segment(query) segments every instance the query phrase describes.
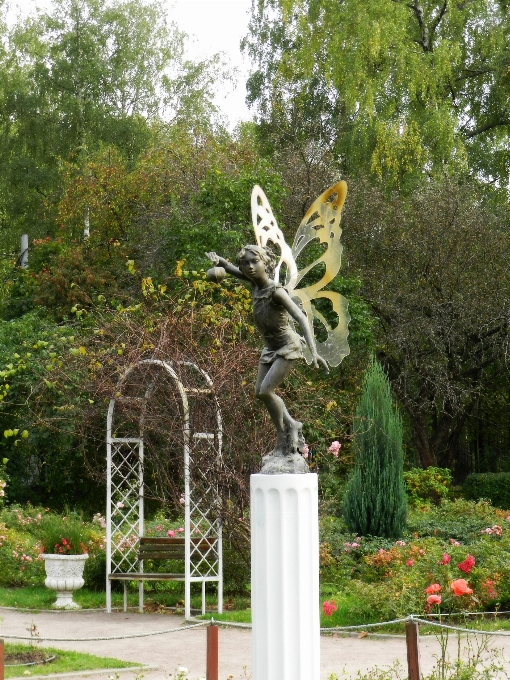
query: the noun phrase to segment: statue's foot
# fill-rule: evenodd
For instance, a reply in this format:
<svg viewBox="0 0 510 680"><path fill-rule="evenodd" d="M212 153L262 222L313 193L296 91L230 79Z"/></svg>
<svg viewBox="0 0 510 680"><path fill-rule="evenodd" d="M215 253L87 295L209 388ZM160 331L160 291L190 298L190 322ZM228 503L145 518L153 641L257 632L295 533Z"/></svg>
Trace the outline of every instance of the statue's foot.
<svg viewBox="0 0 510 680"><path fill-rule="evenodd" d="M305 442L302 432L302 428L303 424L298 421L292 421L289 427L288 438L288 445L291 453L297 453L302 454L304 450Z"/></svg>
<svg viewBox="0 0 510 680"><path fill-rule="evenodd" d="M289 454L286 437L283 435L279 435L276 444L274 448L269 455L274 456L284 456Z"/></svg>
<svg viewBox="0 0 510 680"><path fill-rule="evenodd" d="M301 474L309 472L308 465L302 455L305 443L302 433L302 424L298 421L293 421L285 424L285 428L283 433L279 433L275 448L267 455L263 459L261 473L266 474Z"/></svg>
<svg viewBox="0 0 510 680"><path fill-rule="evenodd" d="M305 442L302 432L302 423L298 421L292 420L289 422L285 423L284 431L279 433L275 447L268 455L275 456L287 456L297 454L302 454L304 450Z"/></svg>

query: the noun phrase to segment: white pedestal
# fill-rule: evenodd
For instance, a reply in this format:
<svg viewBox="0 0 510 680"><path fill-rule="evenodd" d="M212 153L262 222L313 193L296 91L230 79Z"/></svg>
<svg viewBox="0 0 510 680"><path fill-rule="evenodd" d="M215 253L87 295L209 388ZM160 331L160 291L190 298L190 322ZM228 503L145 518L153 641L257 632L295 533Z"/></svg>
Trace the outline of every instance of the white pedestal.
<svg viewBox="0 0 510 680"><path fill-rule="evenodd" d="M252 616L253 680L320 680L319 555L317 474L303 474L279 474L271 475L257 474L251 476Z"/></svg>

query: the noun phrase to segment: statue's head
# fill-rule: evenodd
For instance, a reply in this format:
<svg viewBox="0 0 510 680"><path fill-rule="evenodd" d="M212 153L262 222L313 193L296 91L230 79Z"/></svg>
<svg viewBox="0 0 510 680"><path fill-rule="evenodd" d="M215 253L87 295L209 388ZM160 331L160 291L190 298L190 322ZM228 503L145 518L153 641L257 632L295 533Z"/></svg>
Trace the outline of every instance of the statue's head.
<svg viewBox="0 0 510 680"><path fill-rule="evenodd" d="M236 260L237 267L240 265L241 261L247 252L253 253L259 256L265 267L267 275L272 278L274 274L274 269L276 265L276 260L274 255L269 249L256 245L245 245L237 255Z"/></svg>

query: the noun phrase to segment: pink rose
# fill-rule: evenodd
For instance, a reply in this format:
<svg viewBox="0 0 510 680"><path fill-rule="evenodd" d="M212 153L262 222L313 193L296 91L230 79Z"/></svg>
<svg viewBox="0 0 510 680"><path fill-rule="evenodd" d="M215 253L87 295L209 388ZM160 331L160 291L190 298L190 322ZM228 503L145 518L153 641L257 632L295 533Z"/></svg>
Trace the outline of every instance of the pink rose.
<svg viewBox="0 0 510 680"><path fill-rule="evenodd" d="M439 595L431 594L427 599L427 604L430 605L440 605L442 600L441 596Z"/></svg>
<svg viewBox="0 0 510 680"><path fill-rule="evenodd" d="M340 448L341 448L341 445L337 440L333 441L328 449L328 452L332 453L335 457L338 457Z"/></svg>
<svg viewBox="0 0 510 680"><path fill-rule="evenodd" d="M407 562L407 566L412 567L414 565L414 561L413 559L409 559Z"/></svg>
<svg viewBox="0 0 510 680"><path fill-rule="evenodd" d="M175 537L175 531L171 530L168 530L167 535L169 537Z"/></svg>
<svg viewBox="0 0 510 680"><path fill-rule="evenodd" d="M303 458L307 459L309 456L309 448L308 444L305 443L303 449L303 454L302 452Z"/></svg>

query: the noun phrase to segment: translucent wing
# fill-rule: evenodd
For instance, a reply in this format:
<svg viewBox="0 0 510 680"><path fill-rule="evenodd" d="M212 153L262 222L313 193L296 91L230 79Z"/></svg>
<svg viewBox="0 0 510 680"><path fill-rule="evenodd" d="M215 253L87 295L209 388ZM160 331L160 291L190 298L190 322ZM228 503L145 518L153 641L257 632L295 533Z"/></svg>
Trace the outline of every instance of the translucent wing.
<svg viewBox="0 0 510 680"><path fill-rule="evenodd" d="M332 281L340 269L343 246L340 242L342 230L340 226L341 212L347 193L347 184L342 181L330 188L314 201L304 217L297 231L292 250L294 263L308 244L317 239L328 246L320 257L298 272L297 265L294 271L289 268L287 272L286 288L291 296L304 310L313 329L314 320L324 327L328 338L323 342L317 342L317 352L332 366L337 366L350 351L347 341L349 317L347 300L337 292L323 290L326 285ZM338 319L338 324L334 328L314 305L313 300L328 299ZM320 264L324 270L323 275L316 283L300 288L299 284L306 275ZM311 356L307 348L305 355L306 361L311 362Z"/></svg>
<svg viewBox="0 0 510 680"><path fill-rule="evenodd" d="M340 269L342 248L340 241L341 231L340 224L341 212L347 192L347 184L343 181L333 186L316 199L305 215L298 229L292 249L288 245L278 225L266 196L260 186L255 186L252 191L251 201L252 217L257 243L261 248L271 244L277 245L280 251L280 259L275 270L274 279L278 284L282 265L286 264L286 287L290 295L306 314L313 332L314 319L324 326L328 336L324 342L317 342L317 352L332 366L337 366L350 351L347 342L349 317L346 299L337 292L322 290L333 279ZM322 243L326 244L327 248L320 257L299 272L296 260L310 242L318 239ZM339 320L334 328L312 303L319 299L328 299ZM302 278L322 262L325 266L324 274L315 284L299 288L299 284ZM306 362L311 363L311 355L307 347L305 353Z"/></svg>
<svg viewBox="0 0 510 680"><path fill-rule="evenodd" d="M257 243L260 247L265 247L270 243L277 245L280 251L280 259L275 269L274 276L275 283L279 283L280 270L283 263L286 265L288 274L295 278L298 276L298 272L295 260L291 248L285 241L284 235L278 226L270 205L266 196L260 186L256 185L252 189L251 202L252 219Z"/></svg>

